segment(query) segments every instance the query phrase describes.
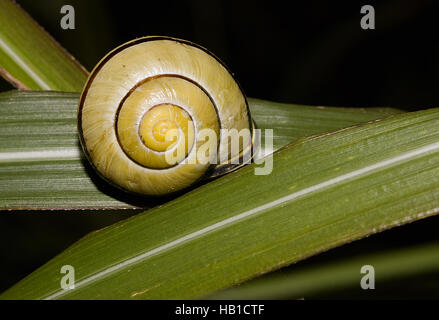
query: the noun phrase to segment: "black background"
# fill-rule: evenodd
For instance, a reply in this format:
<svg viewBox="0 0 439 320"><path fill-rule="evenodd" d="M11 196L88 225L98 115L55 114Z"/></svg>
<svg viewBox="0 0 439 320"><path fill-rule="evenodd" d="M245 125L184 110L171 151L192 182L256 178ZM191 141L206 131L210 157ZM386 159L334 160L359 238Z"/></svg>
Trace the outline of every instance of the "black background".
<svg viewBox="0 0 439 320"><path fill-rule="evenodd" d="M314 105L361 106L389 106L415 109L439 105L438 84L438 71L439 43L437 39L439 3L433 0L332 1L239 1L202 0L186 1L163 1L49 0L38 1L18 0L20 4L38 21L89 70L111 49L133 38L148 35L165 35L187 39L204 46L222 59L237 76L248 96L277 101ZM74 5L76 16L76 30L62 30L59 23L61 18L60 7L65 4ZM367 4L374 5L376 13L376 30L364 30L360 28L361 6Z"/></svg>

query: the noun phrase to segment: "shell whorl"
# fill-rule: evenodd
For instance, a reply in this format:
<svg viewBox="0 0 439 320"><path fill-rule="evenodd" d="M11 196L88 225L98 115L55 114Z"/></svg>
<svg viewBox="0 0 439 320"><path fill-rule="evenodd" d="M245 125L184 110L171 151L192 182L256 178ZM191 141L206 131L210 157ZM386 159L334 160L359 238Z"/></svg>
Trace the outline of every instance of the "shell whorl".
<svg viewBox="0 0 439 320"><path fill-rule="evenodd" d="M221 129L252 130L250 116L246 99L239 86L231 74L221 62L206 50L189 42L172 38L156 37L145 37L127 43L110 52L93 70L83 91L79 105L78 124L82 146L87 156L100 175L114 184L126 190L146 195L160 195L183 189L201 178L217 159L228 159L238 156L230 153ZM205 128L215 133L215 141L209 141L217 146L214 152L207 154L208 161L199 159L199 151L206 139L200 134Z"/></svg>

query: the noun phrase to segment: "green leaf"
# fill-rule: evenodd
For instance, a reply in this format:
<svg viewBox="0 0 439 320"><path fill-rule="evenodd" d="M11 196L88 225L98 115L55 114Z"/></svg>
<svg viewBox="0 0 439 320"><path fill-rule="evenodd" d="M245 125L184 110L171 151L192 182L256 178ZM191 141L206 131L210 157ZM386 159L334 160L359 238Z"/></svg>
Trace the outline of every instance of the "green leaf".
<svg viewBox="0 0 439 320"><path fill-rule="evenodd" d="M163 205L88 235L0 296L4 299L86 299L97 298L131 299L194 298L201 297L329 249L405 223L437 214L439 209L439 108L394 116L389 119L299 140L274 154L274 171L268 175L254 175L255 163L205 185ZM74 290L64 291L60 289L60 269L64 264L75 267L76 282Z"/></svg>
<svg viewBox="0 0 439 320"><path fill-rule="evenodd" d="M260 130L274 128L274 134L273 149L277 150L282 147L301 137L332 131L361 123L384 118L397 114L403 113L403 111L392 108L350 108L315 106L310 106L272 102L253 98L248 98L252 117L255 119L257 125Z"/></svg>
<svg viewBox="0 0 439 320"><path fill-rule="evenodd" d="M0 3L0 74L15 86L21 89L76 91L81 91L88 75L87 71L22 9L12 1L8 0L2 0Z"/></svg>
<svg viewBox="0 0 439 320"><path fill-rule="evenodd" d="M135 208L131 196L119 196L122 192L116 192L104 183L100 182L88 165L81 152L77 136L76 121L76 109L79 95L75 93L42 92L17 92L12 91L0 94L0 210L37 209L64 209Z"/></svg>
<svg viewBox="0 0 439 320"><path fill-rule="evenodd" d="M350 256L332 262L321 264L304 269L281 274L270 274L218 293L208 297L212 299L287 299L295 299L306 298L313 295L333 292L337 290L349 288L359 288L360 284L362 266L368 265L373 266L376 277L376 281L382 285L385 281L392 280L397 281L412 276L417 276L439 270L439 243L429 243L411 247L388 250L376 253Z"/></svg>
<svg viewBox="0 0 439 320"><path fill-rule="evenodd" d="M150 207L159 202L131 196L110 186L97 177L82 156L76 132L76 112L79 94L55 92L10 92L0 94L0 210L35 209L98 209ZM274 128L275 137L274 144L276 149L303 135L331 130L399 112L393 109L383 109L372 111L336 108L317 109L313 107L279 104L258 100L251 100L251 109L255 119L261 128ZM278 114L274 118L273 113Z"/></svg>

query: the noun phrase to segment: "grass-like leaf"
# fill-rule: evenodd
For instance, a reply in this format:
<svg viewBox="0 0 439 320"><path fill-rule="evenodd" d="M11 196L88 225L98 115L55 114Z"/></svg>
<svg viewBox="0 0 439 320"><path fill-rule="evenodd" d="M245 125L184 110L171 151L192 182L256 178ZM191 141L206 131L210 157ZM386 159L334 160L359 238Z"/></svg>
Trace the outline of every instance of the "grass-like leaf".
<svg viewBox="0 0 439 320"><path fill-rule="evenodd" d="M363 266L373 266L376 277L376 281L381 287L387 281L422 275L439 270L439 244L434 242L411 247L388 250L382 252L357 255L345 257L329 263L324 263L304 269L281 274L274 273L253 280L238 286L220 292L209 297L211 299L296 299L305 298L318 294L324 294L348 288L359 288L361 276L360 271Z"/></svg>
<svg viewBox="0 0 439 320"><path fill-rule="evenodd" d="M1 298L64 299L119 298L123 299L172 298L194 298L203 296L334 247L386 229L436 214L439 210L439 109L398 115L385 120L299 140L274 154L274 170L269 176L254 176L254 164L205 185L161 206L145 212L87 236L10 289L2 294ZM75 267L76 285L75 290L63 291L60 287L60 269L64 264Z"/></svg>
<svg viewBox="0 0 439 320"><path fill-rule="evenodd" d="M0 94L0 209L16 210L21 209L47 209L122 208L134 208L133 204L127 202L131 198L118 198L116 192L111 196L111 188L106 189L106 184L93 183L99 180L88 166L82 155L78 141L76 125L76 112L78 97L78 93L36 92L26 92L12 91Z"/></svg>
<svg viewBox="0 0 439 320"><path fill-rule="evenodd" d="M249 103L252 116L260 129L274 129L274 134L273 149L277 150L282 147L301 137L323 133L332 131L372 120L381 119L397 114L404 113L401 110L392 108L350 108L315 106L310 106L272 102L253 98L249 98Z"/></svg>
<svg viewBox="0 0 439 320"><path fill-rule="evenodd" d="M148 199L140 199L126 194L111 187L97 177L82 156L76 131L76 112L79 94L54 92L15 92L0 93L0 210L35 209L96 209L150 207L157 203ZM260 128L274 128L275 137L274 142L275 150L303 135L319 133L390 115L400 111L392 109L367 110L342 108L321 108L273 103L260 100L251 100L251 111Z"/></svg>
<svg viewBox="0 0 439 320"><path fill-rule="evenodd" d="M88 74L86 70L64 49L33 20L27 13L11 0L0 0L0 75L20 89L76 91L80 91L86 80Z"/></svg>

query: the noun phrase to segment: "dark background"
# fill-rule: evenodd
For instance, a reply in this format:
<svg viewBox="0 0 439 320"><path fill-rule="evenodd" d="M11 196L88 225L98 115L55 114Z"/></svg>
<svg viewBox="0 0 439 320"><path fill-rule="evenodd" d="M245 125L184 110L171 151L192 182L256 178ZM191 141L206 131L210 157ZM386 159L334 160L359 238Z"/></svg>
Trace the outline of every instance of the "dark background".
<svg viewBox="0 0 439 320"><path fill-rule="evenodd" d="M170 1L39 0L17 0L20 4L52 35L89 70L111 49L133 38L148 35L164 35L187 39L206 47L226 63L235 74L248 96L277 101L314 105L327 105L357 107L387 106L413 110L439 106L439 78L438 1L417 0L347 1L223 1L216 0ZM68 213L46 212L36 213L2 213L0 219L0 252L1 264L0 291L10 286L87 233L129 216L118 213ZM329 252L288 268L292 270L358 253L374 252L388 248L399 247L438 239L439 217L434 217L371 237ZM333 294L327 297L395 298L439 297L439 272L420 277L390 281L374 292L360 292L357 287ZM360 28L360 7L366 4L374 5L376 13L376 30L364 30ZM76 15L76 30L62 30L59 23L61 18L60 9L64 4L74 5ZM0 90L12 88L1 79Z"/></svg>
<svg viewBox="0 0 439 320"><path fill-rule="evenodd" d="M187 39L204 46L222 59L236 75L248 96L278 101L318 105L359 106L393 106L413 109L438 105L439 44L437 35L439 3L433 0L328 1L231 1L209 0L179 1L163 0L159 1L59 0L17 0L19 4L23 7L89 70L111 49L133 38L148 35L165 35ZM76 16L76 30L64 30L60 28L60 7L65 4L74 5ZM367 4L374 5L376 13L376 30L364 30L360 28L361 6Z"/></svg>

